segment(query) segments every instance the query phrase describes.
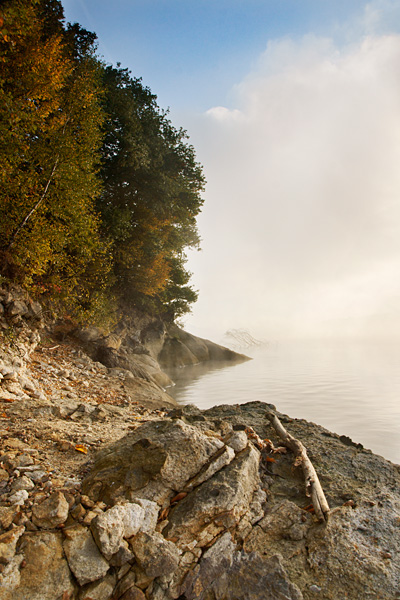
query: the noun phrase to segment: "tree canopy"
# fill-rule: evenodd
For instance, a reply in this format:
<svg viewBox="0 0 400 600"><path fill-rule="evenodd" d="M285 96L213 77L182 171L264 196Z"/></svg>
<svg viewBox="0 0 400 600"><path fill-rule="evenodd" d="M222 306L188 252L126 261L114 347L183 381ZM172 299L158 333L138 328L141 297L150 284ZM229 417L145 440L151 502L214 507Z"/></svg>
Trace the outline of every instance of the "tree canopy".
<svg viewBox="0 0 400 600"><path fill-rule="evenodd" d="M189 284L190 275L185 268L185 250L200 244L195 219L202 206L203 175L185 131L174 127L165 111L158 106L156 96L125 68L103 64L96 54L96 35L75 24L65 25L62 6L59 0L8 0L0 7L0 144L2 160L0 170L0 245L2 274L18 280L33 291L50 293L64 299L80 318L95 320L113 307L137 305L173 318L187 312L197 295Z"/></svg>

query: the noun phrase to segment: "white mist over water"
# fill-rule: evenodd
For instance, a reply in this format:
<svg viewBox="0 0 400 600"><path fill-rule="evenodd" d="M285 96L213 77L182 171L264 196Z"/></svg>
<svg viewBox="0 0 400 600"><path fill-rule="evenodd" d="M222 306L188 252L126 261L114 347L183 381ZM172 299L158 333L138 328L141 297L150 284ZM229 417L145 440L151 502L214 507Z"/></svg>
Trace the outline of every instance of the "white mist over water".
<svg viewBox="0 0 400 600"><path fill-rule="evenodd" d="M388 343L377 344L348 342L303 342L298 341L271 344L248 351L254 360L234 365L204 364L176 370L171 374L177 385L167 391L181 403L192 403L202 409L221 404L240 404L253 401L262 401L274 404L280 412L317 423L340 435L345 435L386 458L400 464L400 344Z"/></svg>
<svg viewBox="0 0 400 600"><path fill-rule="evenodd" d="M288 38L270 41L249 74L232 91L232 106L214 107L196 118L188 117L185 122L208 181L203 212L198 219L203 251L190 253L189 268L200 297L185 327L199 335L216 339L230 328L244 328L265 339L299 338L337 335L352 337L400 337L400 87L400 35L364 35L351 44L339 46L332 40L310 35L296 40Z"/></svg>
<svg viewBox="0 0 400 600"><path fill-rule="evenodd" d="M269 40L264 51L230 93L230 101L223 106L212 106L203 115L187 115L179 121L187 128L207 179L204 210L198 219L203 251L190 253L188 265L200 297L184 327L196 335L219 341L229 328L249 330L257 339L280 341L255 352L253 361L206 372L206 366L182 370L173 393L180 402L192 402L203 408L217 404L261 400L275 404L280 411L318 423L340 434L344 434L390 459L400 463L400 35L391 24L399 22L400 3L378 0L365 5L364 21L338 24L342 35L329 37L310 35Z"/></svg>

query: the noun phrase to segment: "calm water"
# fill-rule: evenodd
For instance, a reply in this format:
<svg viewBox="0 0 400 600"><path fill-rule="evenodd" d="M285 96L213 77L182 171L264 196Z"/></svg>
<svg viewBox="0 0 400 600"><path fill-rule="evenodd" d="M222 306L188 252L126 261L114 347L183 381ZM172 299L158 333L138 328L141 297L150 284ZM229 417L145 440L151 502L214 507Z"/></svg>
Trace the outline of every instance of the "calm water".
<svg viewBox="0 0 400 600"><path fill-rule="evenodd" d="M259 400L275 404L278 410L293 417L302 418L315 422L338 434L344 434L368 448L394 462L400 464L400 343L378 343L288 342L274 344L245 351L253 360L235 365L205 364L176 370L169 372L177 385L167 391L183 404L192 403L203 409L219 404L238 404Z"/></svg>

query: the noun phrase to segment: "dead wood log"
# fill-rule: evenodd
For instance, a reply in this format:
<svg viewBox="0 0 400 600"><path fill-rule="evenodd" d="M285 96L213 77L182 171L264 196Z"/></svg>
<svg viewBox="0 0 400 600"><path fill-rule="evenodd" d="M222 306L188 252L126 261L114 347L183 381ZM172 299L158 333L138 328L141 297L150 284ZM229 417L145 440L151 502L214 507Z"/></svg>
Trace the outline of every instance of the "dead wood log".
<svg viewBox="0 0 400 600"><path fill-rule="evenodd" d="M288 433L276 415L271 411L267 411L266 416L271 423L274 429L283 442L283 444L292 450L296 456L295 465L302 467L305 479L306 491L306 495L311 498L315 513L320 521L326 521L330 509L321 485L314 467L307 454L305 446L298 440Z"/></svg>

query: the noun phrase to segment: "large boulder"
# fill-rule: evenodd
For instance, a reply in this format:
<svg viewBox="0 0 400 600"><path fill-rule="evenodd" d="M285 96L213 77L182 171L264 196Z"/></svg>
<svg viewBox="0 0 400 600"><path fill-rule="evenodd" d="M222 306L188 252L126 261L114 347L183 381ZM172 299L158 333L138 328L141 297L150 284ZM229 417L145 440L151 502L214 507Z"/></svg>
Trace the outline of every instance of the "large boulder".
<svg viewBox="0 0 400 600"><path fill-rule="evenodd" d="M192 546L195 541L197 547L203 547L210 544L219 534L225 530L235 528L240 523L242 527L251 523L253 515L250 507L255 493L260 487L260 482L258 470L260 456L258 451L250 445L230 463L180 501L172 510L169 516L169 522L164 531L165 536L172 539L177 538L177 544L183 548Z"/></svg>
<svg viewBox="0 0 400 600"><path fill-rule="evenodd" d="M1 596L2 600L53 600L65 597L73 597L76 589L68 564L63 552L62 533L42 532L36 532L31 534L25 534L20 551L25 565L20 571L16 588Z"/></svg>
<svg viewBox="0 0 400 600"><path fill-rule="evenodd" d="M137 498L143 498L154 501L161 505L165 504L172 493L181 491L187 482L198 474L202 469L225 444L217 437L205 435L197 428L178 419L174 421L168 420L148 422L133 432L99 452L95 459L92 471L82 484L84 492L95 500L102 500L110 504L119 499L133 500Z"/></svg>
<svg viewBox="0 0 400 600"><path fill-rule="evenodd" d="M162 348L158 356L158 360L162 368L170 369L199 363L207 361L216 361L239 362L250 359L246 356L237 353L227 348L214 343L208 340L197 337L183 330L174 324L169 324L167 330L167 334Z"/></svg>
<svg viewBox="0 0 400 600"><path fill-rule="evenodd" d="M65 530L66 538L64 542L64 549L68 562L70 568L81 586L103 578L109 570L109 565L100 552L95 542L89 529L80 525L76 525Z"/></svg>
<svg viewBox="0 0 400 600"><path fill-rule="evenodd" d="M247 554L237 551L229 533L226 533L205 553L199 565L189 572L182 586L181 591L187 600L221 600L225 599L246 600L303 600L303 596L299 588L290 581L282 565L281 558L277 555L267 557L254 553Z"/></svg>

